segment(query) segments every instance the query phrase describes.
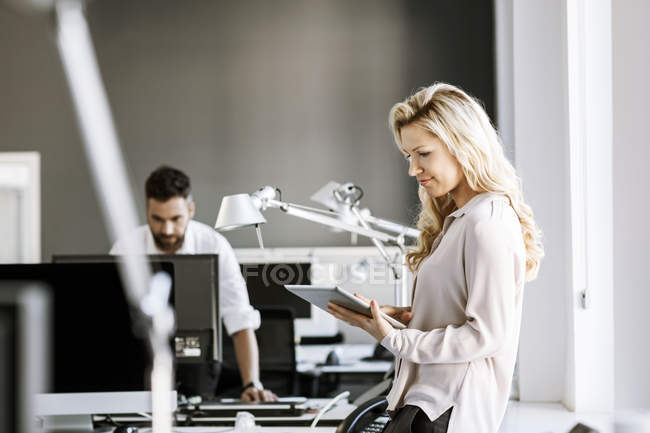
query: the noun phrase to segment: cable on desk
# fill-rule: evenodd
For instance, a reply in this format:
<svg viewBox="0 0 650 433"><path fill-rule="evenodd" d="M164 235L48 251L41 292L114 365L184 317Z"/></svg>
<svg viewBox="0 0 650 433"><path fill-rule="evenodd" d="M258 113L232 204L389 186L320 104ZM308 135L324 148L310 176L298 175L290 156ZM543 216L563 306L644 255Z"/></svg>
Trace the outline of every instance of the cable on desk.
<svg viewBox="0 0 650 433"><path fill-rule="evenodd" d="M340 400L349 396L351 392L345 391L336 396L321 409L316 416L310 426L313 430L322 416L335 404Z"/></svg>

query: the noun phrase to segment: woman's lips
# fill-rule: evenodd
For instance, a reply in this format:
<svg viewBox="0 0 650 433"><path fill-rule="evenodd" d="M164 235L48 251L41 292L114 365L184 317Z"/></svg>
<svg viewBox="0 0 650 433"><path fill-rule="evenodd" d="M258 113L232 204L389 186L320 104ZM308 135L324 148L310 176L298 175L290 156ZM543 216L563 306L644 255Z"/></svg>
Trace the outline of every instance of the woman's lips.
<svg viewBox="0 0 650 433"><path fill-rule="evenodd" d="M419 180L420 185L424 186L429 183L432 179L433 178L431 178L427 179Z"/></svg>

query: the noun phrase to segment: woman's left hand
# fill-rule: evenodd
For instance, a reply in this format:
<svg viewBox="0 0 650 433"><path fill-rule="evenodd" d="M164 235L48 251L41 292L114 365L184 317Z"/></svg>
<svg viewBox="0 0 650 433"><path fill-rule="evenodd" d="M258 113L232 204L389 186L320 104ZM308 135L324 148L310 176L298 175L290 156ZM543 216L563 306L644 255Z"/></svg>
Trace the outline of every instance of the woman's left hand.
<svg viewBox="0 0 650 433"><path fill-rule="evenodd" d="M337 318L353 326L359 327L363 329L375 338L376 340L381 341L393 328L381 315L378 303L374 299L370 303L371 310L373 317L368 317L331 302L328 303L327 312L333 315Z"/></svg>

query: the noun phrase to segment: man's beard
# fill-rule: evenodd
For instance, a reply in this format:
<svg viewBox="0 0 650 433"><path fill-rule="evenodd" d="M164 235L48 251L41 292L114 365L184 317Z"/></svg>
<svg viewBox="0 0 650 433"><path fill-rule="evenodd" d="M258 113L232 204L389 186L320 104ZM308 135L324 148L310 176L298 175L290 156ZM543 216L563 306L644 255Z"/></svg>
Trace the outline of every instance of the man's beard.
<svg viewBox="0 0 650 433"><path fill-rule="evenodd" d="M172 253L180 249L183 244L184 240L184 234L178 237L175 242L171 243L164 240L170 237L158 234L151 233L153 234L154 242L158 249L166 253Z"/></svg>

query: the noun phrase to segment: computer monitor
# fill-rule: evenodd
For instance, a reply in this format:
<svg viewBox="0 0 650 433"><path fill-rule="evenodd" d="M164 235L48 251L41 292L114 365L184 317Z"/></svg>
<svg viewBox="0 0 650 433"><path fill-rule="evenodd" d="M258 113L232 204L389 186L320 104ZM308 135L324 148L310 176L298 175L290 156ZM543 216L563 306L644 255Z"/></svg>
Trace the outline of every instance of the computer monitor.
<svg viewBox="0 0 650 433"><path fill-rule="evenodd" d="M14 282L0 281L0 431L11 433L30 433L36 430L34 420L34 398L36 394L45 391L47 384L47 379L50 306L48 289L37 282Z"/></svg>
<svg viewBox="0 0 650 433"><path fill-rule="evenodd" d="M256 299L258 294L262 296L258 306L263 307L268 299L264 299L266 294L273 293L283 297L282 304L298 311L294 321L295 338L300 341L313 338L329 340L337 338L337 320L332 316L292 294L282 287L281 281L303 281L295 284L331 284L330 280L326 282L314 275L314 269L320 265L308 248L266 249L264 250L243 248L234 250L241 267L249 288L249 296ZM269 280L277 280L270 290L266 290ZM270 299L269 304L279 303Z"/></svg>
<svg viewBox="0 0 650 433"><path fill-rule="evenodd" d="M218 255L205 254L195 255L147 255L148 261L153 264L164 263L173 263L174 271L173 282L175 294L174 305L176 317L177 337L181 339L188 339L193 337L192 344L202 342L205 332L210 333L208 347L200 346L200 359L218 361L222 359L221 350L222 344L219 324L220 320L220 312L218 298L218 284L219 266ZM118 263L121 256L108 255L54 255L52 259L53 263ZM196 349L194 346L194 351L189 350L186 357L182 357L182 352L177 353L177 360L182 361L189 361Z"/></svg>
<svg viewBox="0 0 650 433"><path fill-rule="evenodd" d="M51 366L52 378L51 385L46 394L39 395L36 404L36 413L40 415L57 415L48 419L48 428L78 427L91 428L90 414L99 413L130 413L151 411L150 378L151 356L143 327L137 312L133 311L126 299L116 264L100 263L80 264L50 264L0 265L0 281L32 280L41 281L52 289L52 318L51 322L52 346ZM173 265L169 263L154 264L154 271L163 271L173 276ZM175 408L175 394L170 396Z"/></svg>
<svg viewBox="0 0 650 433"><path fill-rule="evenodd" d="M311 318L311 304L287 291L283 286L289 284L310 284L310 263L261 263L240 263L240 269L246 282L251 305L256 308L287 308L292 310L296 319Z"/></svg>

